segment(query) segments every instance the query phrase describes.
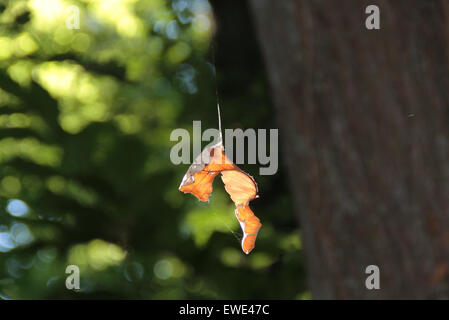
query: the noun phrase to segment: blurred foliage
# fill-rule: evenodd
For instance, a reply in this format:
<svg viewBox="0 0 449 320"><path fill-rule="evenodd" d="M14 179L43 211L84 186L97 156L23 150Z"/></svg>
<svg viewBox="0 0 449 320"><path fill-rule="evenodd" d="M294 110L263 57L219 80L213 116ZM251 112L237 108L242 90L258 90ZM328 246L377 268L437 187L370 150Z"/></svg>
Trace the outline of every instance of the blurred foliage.
<svg viewBox="0 0 449 320"><path fill-rule="evenodd" d="M109 0L95 1L41 0L10 0L0 4L0 299L27 298L132 298L155 299L206 298L307 298L299 233L283 177L282 163L278 175L258 177L258 166L244 167L258 180L261 197L251 206L263 223L255 251L246 257L240 249L241 232L233 214L233 205L217 178L210 203L200 203L192 196L178 192L178 185L188 166L174 166L169 159L170 148L175 144L168 139L172 130L180 127L192 130L192 120L203 120L203 128L216 127L214 50L217 57L217 77L225 127L274 128L273 111L270 104L262 65L245 6L234 2L240 10L237 14L227 5L209 3L205 0ZM70 264L79 265L81 272L81 291L70 291L65 288L65 267ZM66 23L73 11L73 5L80 11L80 29L68 29ZM214 31L217 26L217 49L211 50Z"/></svg>

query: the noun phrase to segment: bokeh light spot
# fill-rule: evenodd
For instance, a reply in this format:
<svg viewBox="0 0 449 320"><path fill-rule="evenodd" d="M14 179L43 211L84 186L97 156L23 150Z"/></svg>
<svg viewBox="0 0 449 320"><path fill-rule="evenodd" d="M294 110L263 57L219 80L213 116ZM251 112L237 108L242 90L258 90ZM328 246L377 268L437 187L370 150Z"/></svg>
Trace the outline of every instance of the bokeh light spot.
<svg viewBox="0 0 449 320"><path fill-rule="evenodd" d="M28 205L27 207L26 203L21 200L17 199L13 199L8 201L6 209L10 215L14 216L15 217L22 217L26 216L29 210Z"/></svg>
<svg viewBox="0 0 449 320"><path fill-rule="evenodd" d="M124 270L124 275L127 280L131 282L139 281L143 277L144 271L143 267L140 263L134 262L132 262L127 265Z"/></svg>
<svg viewBox="0 0 449 320"><path fill-rule="evenodd" d="M83 33L79 33L77 34L76 34L72 43L71 46L74 50L81 52L86 52L89 48L91 43L91 39L90 38L87 34Z"/></svg>
<svg viewBox="0 0 449 320"><path fill-rule="evenodd" d="M179 34L179 28L178 24L175 20L170 22L169 22L166 27L166 34L169 39L177 39Z"/></svg>
<svg viewBox="0 0 449 320"><path fill-rule="evenodd" d="M11 229L10 233L12 238L18 246L19 245L26 245L32 242L34 239L29 229L25 224L21 223L15 223L11 228Z"/></svg>
<svg viewBox="0 0 449 320"><path fill-rule="evenodd" d="M154 273L156 277L162 280L166 280L170 278L173 274L173 267L170 261L166 260L160 260L155 264L154 269Z"/></svg>
<svg viewBox="0 0 449 320"><path fill-rule="evenodd" d="M14 248L15 246L14 242L11 236L7 227L5 226L0 226L0 252L7 252Z"/></svg>
<svg viewBox="0 0 449 320"><path fill-rule="evenodd" d="M189 57L191 52L191 48L190 47L187 43L183 42L178 42L178 43L169 48L166 55L167 55L168 62L172 63L173 64L177 64L183 61Z"/></svg>
<svg viewBox="0 0 449 320"><path fill-rule="evenodd" d="M12 56L13 52L12 40L6 37L0 37L0 49L1 47L0 54L0 60L4 60L8 59Z"/></svg>
<svg viewBox="0 0 449 320"><path fill-rule="evenodd" d="M242 255L240 251L234 248L229 248L222 249L221 256L221 260L224 265L231 267L235 267L239 265L242 259Z"/></svg>
<svg viewBox="0 0 449 320"><path fill-rule="evenodd" d="M1 182L1 186L4 192L10 195L15 195L21 192L21 184L19 179L13 176L7 176L3 178Z"/></svg>
<svg viewBox="0 0 449 320"><path fill-rule="evenodd" d="M100 239L95 239L86 244L80 244L76 245L70 249L68 262L71 264L77 265L81 267L87 266L97 271L102 271L109 267L118 265L125 259L127 252L117 245Z"/></svg>
<svg viewBox="0 0 449 320"><path fill-rule="evenodd" d="M18 49L18 53L22 56L28 55L34 52L38 49L38 45L36 43L28 33L23 33L15 39L16 45Z"/></svg>
<svg viewBox="0 0 449 320"><path fill-rule="evenodd" d="M254 254L253 252L249 259L250 265L255 269L262 269L267 267L274 263L275 261L274 257L266 253L262 252L255 252Z"/></svg>

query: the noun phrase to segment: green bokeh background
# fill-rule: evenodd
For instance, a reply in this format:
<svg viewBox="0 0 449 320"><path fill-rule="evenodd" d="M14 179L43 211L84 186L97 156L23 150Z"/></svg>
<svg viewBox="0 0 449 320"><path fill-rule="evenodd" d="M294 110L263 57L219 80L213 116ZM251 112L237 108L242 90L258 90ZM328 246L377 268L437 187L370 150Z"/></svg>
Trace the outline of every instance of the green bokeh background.
<svg viewBox="0 0 449 320"><path fill-rule="evenodd" d="M263 224L254 252L247 256L240 249L241 231L233 213L234 205L225 192L220 179L216 179L210 203L203 203L177 190L188 165L173 165L170 160L170 133L178 127L192 131L192 120L202 120L202 130L217 126L215 86L217 82L224 128L277 128L263 64L245 1L163 0L83 1L49 0L13 0L0 3L0 299L85 299L106 298L145 299L305 299L310 297L306 286L299 227L294 216L281 156L277 175L259 177L257 165L245 165L241 167L254 176L259 186L260 198L252 202L252 208ZM66 267L72 264L79 266L81 274L81 290L71 291L65 288ZM80 12L80 29L68 29L66 23L76 10Z"/></svg>

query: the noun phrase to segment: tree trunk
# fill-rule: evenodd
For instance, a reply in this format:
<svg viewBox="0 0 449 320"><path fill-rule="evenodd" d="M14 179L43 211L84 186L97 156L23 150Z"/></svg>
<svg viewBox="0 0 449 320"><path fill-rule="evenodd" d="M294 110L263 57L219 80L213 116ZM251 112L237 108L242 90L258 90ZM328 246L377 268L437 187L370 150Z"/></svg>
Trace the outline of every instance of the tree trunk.
<svg viewBox="0 0 449 320"><path fill-rule="evenodd" d="M449 2L444 0L380 0L372 1L350 0L250 0L257 30L266 63L277 113L283 149L283 159L287 165L296 211L302 228L309 280L313 298L318 299L362 299L449 298L449 11ZM380 7L381 30L367 30L365 8L372 3ZM377 265L380 270L380 290L368 290L365 285L367 265Z"/></svg>

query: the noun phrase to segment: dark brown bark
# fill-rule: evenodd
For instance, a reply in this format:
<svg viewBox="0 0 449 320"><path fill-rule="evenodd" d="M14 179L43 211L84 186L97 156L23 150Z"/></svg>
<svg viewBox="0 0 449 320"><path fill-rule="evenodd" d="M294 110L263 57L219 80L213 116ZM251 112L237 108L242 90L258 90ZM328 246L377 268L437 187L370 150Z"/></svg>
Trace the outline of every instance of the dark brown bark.
<svg viewBox="0 0 449 320"><path fill-rule="evenodd" d="M278 117L283 150L283 159L287 164L296 210L302 227L312 296L319 299L338 298L449 298L449 1L395 0L388 1L334 0L250 0L269 76ZM370 31L365 28L365 8L370 4L379 5L381 12L381 30ZM380 267L380 290L367 290L365 286L365 268L372 263Z"/></svg>

